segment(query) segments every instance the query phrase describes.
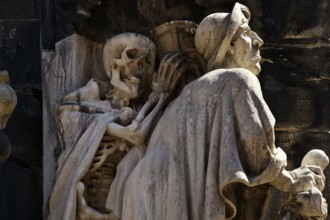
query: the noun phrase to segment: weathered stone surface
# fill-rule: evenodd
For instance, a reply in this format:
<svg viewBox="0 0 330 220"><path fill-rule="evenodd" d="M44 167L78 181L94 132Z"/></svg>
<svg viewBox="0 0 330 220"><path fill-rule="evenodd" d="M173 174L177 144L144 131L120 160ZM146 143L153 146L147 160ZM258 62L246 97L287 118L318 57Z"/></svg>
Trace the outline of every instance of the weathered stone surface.
<svg viewBox="0 0 330 220"><path fill-rule="evenodd" d="M18 160L9 158L0 168L0 175L1 179L0 184L0 201L1 219L4 220L23 219L30 220L42 220L42 192L41 188L42 184L42 174L41 170L40 165L36 166L36 165L27 164ZM14 150L16 145L13 145ZM40 156L38 159L40 160Z"/></svg>
<svg viewBox="0 0 330 220"><path fill-rule="evenodd" d="M183 20L200 21L203 15L201 8L192 1L176 0L178 1L166 0L157 1L135 0L123 0L101 1L99 5L97 4L92 7L84 6L92 2L99 2L86 0L76 1L49 0L41 2L46 11L42 13L43 21L43 46L47 49L54 49L55 42L65 38L75 33L86 37L93 41L102 42L106 39L123 32L130 32L139 33L148 36L152 28L169 20ZM79 13L79 7L87 7L88 16ZM57 20L53 19L56 14Z"/></svg>
<svg viewBox="0 0 330 220"><path fill-rule="evenodd" d="M38 18L38 14L31 14L37 1L25 1L19 4L15 1L5 1L1 3L1 9L6 9L5 13L0 13L0 18L17 18L17 20L0 20L0 70L7 70L11 80L11 85L17 94L18 104L4 131L7 135L11 143L12 150L10 156L0 169L1 188L0 205L1 219L32 219L42 219L42 174L42 152L41 101L41 81L40 66L41 62L40 57L40 30ZM39 13L39 9L35 8L37 13Z"/></svg>
<svg viewBox="0 0 330 220"><path fill-rule="evenodd" d="M82 218L94 218L90 214L91 207L105 214L105 204L110 186L116 172L116 166L131 145L143 148L144 142L153 123L158 114L168 102L168 89L174 90L178 77L184 72L179 64L186 60L185 56L173 56L165 59L161 65L164 72L159 72L157 76L157 83L153 84L154 95L143 105L144 96L148 96L151 80L155 65L156 47L147 37L133 33L123 33L108 40L103 49L104 68L111 88L103 98L99 79L90 80L88 84L65 96L58 105L57 118L58 125L57 129L63 150L58 160L58 170L56 181L49 202L49 219L75 219L76 216ZM95 44L86 40L86 45L80 44L81 49ZM61 88L61 83L54 83L52 88ZM54 59L52 65L58 67L59 63ZM125 185L121 181L117 185L118 189ZM50 93L57 93L58 89L52 89ZM172 66L168 66L170 62L174 62ZM122 198L119 198L118 203L122 202ZM81 59L82 54L77 54ZM82 185L83 189L77 186ZM176 71L179 67L181 71ZM164 80L166 76L168 80Z"/></svg>
<svg viewBox="0 0 330 220"><path fill-rule="evenodd" d="M229 0L219 0L205 1L201 0L191 1L176 0L178 1L162 0L157 2L145 0L134 1L130 0L121 1L117 0L113 1L91 1L83 0L79 1L63 0L48 0L42 2L43 13L43 44L45 48L50 49L54 47L55 42L68 36L76 32L93 40L100 41L119 33L131 31L143 34L148 36L150 29L166 21L180 19L190 20L198 23L205 15L219 11L230 12L231 8L235 1ZM270 39L307 39L311 38L316 39L328 39L330 35L329 15L330 9L328 0L319 0L311 2L307 0L301 1L292 1L288 2L284 0L273 2L272 0L262 1L249 0L244 2L255 16L251 21L251 25L261 37L267 41ZM87 16L79 12L82 7L87 11Z"/></svg>
<svg viewBox="0 0 330 220"><path fill-rule="evenodd" d="M277 87L276 91L272 91L264 90L265 99L271 109L273 114L276 119L276 129L281 130L294 131L311 127L315 121L316 114L315 111L315 105L314 100L315 94L312 89L308 89L301 87L285 87L281 88Z"/></svg>
<svg viewBox="0 0 330 220"><path fill-rule="evenodd" d="M138 72L152 63L147 54L155 50L145 47L146 40L138 40L138 34L124 34L116 36L107 41L104 50L104 67L112 85L109 93L102 100L98 80L92 80L86 85L65 96L60 104L58 97L76 87L89 75L78 61L91 62L85 52L89 45L97 45L75 35L59 43L55 56L46 58L45 72L49 73L44 80L48 91L45 118L50 118L58 103L58 133L63 151L58 160L58 170L54 187L49 202L49 219L103 218L118 219L153 219L224 219L230 216L240 219L256 219L267 214L268 207L263 203L271 186L291 195L281 210L281 217L293 216L305 219L316 216L322 218L328 214L321 192L324 188L323 170L311 167L301 166L290 171L286 169L286 157L284 152L274 144L274 119L264 101L256 75L260 73L260 50L263 40L249 28L250 13L246 6L236 3L231 14L218 13L207 16L197 27L194 42L196 49L207 61L205 75L189 84L166 110L158 123L149 118L163 101L161 96L174 88L169 82L182 74L185 61L179 54L165 55L160 64L152 85L153 92L146 103L133 115L134 107L141 105L137 100L131 105L130 100L137 98L142 89L137 89L147 70ZM300 132L292 138L297 144L305 129L311 129L315 120L314 95L312 91L305 88L289 87L280 80L266 84L268 80L276 77L270 74L264 77L268 98L283 96L290 98L279 102L273 101L275 107L280 105L289 106L291 111L281 118L276 130L286 132ZM53 143L48 152L54 152L58 147L58 140L52 141L54 130L48 129L47 142ZM171 48L180 35L175 32L160 45ZM113 159L116 149L126 149L128 153L109 165L106 160ZM151 132L150 143L146 137L150 127L145 125L144 121L157 124ZM104 164L109 170L109 178L97 172ZM54 156L48 154L45 166L54 167ZM121 110L131 110L125 113L125 126L121 120ZM79 80L76 65L83 75ZM150 109L152 102L157 103L154 109ZM106 200L100 197L109 194ZM310 74L308 69L302 76ZM167 24L168 31L174 30ZM55 128L54 123L46 126ZM270 218L276 218L274 211ZM148 147L144 155L144 145ZM148 1L139 1L142 5ZM277 114L282 115L280 108Z"/></svg>
<svg viewBox="0 0 330 220"><path fill-rule="evenodd" d="M325 41L300 42L287 40L280 42L266 44L262 50L263 62L262 66L263 70L262 82L265 76L270 80L264 80L263 85L264 89L269 90L277 90L286 86L293 86L297 87L299 86L315 88L328 85L330 82L330 64L329 60L330 56L330 45ZM280 82L280 84L275 82Z"/></svg>
<svg viewBox="0 0 330 220"><path fill-rule="evenodd" d="M248 0L244 2L255 16L251 21L251 25L266 42L271 39L288 39L286 38L295 39L328 39L330 35L329 26L329 16L330 8L328 0L318 0L313 2L306 0L296 0L288 2L284 0L277 1L275 2L271 0ZM207 14L218 11L222 11L227 9L229 13L230 6L236 1L228 0L214 0L210 1L202 0L196 0L195 2L203 7Z"/></svg>
<svg viewBox="0 0 330 220"><path fill-rule="evenodd" d="M2 0L0 6L0 19L25 19L38 18L40 9L39 6L39 1L35 0L16 1L8 0Z"/></svg>
<svg viewBox="0 0 330 220"><path fill-rule="evenodd" d="M196 4L197 4L207 9L209 8L216 7L222 7L232 5L237 1L233 0L195 0Z"/></svg>
<svg viewBox="0 0 330 220"><path fill-rule="evenodd" d="M7 220L14 219L28 219L26 220L42 219L42 146L41 133L42 135L41 117L42 113L41 108L41 90L37 88L33 88L21 90L16 88L16 92L18 97L18 104L4 131L7 134L12 146L12 151L10 156L6 162L0 168L0 174L1 178L0 185L0 201L1 219Z"/></svg>
<svg viewBox="0 0 330 220"><path fill-rule="evenodd" d="M55 172L55 161L58 157L61 151L60 143L55 132L57 128L54 121L54 116L56 107L61 99L68 93L86 84L90 78L95 77L99 79L106 79L106 75L104 69L102 55L103 44L94 43L78 35L73 35L56 44L56 53L45 51L43 55L43 84L44 88L43 93L43 109L44 113L43 118L43 134L44 146L43 150L44 154L43 174L43 196L44 206L47 201L54 182Z"/></svg>
<svg viewBox="0 0 330 220"><path fill-rule="evenodd" d="M41 135L42 131L41 124L41 95L40 88L36 94L29 93L26 88L24 92L16 89L19 103L14 113L10 119L4 132L7 134L12 146L11 154L9 158L0 168L0 174L1 178L0 185L0 201L1 219L7 220L12 219L42 219L42 189L41 160L42 156L41 141Z"/></svg>
<svg viewBox="0 0 330 220"><path fill-rule="evenodd" d="M329 126L325 129L305 129L301 131L294 132L280 131L276 131L276 145L284 149L287 154L288 158L288 169L293 169L300 166L300 163L306 153L314 148L321 149L328 155L330 155L330 139ZM323 192L324 197L329 201L330 197L330 184L329 180L330 174L330 169L325 169L324 174L326 178L325 188ZM277 193L277 199L284 198L288 195ZM274 201L274 206L279 206L280 201Z"/></svg>
<svg viewBox="0 0 330 220"><path fill-rule="evenodd" d="M327 19L329 15L329 0L323 0L312 1L306 0L297 0L291 1L281 0L277 1L267 0L261 2L263 16L261 21L263 25L263 37L272 39L277 38L306 38L327 39L329 36L329 19Z"/></svg>
<svg viewBox="0 0 330 220"><path fill-rule="evenodd" d="M275 90L270 91L266 88L264 92L265 99L269 105L277 121L276 126L277 130L282 130L293 131L298 130L311 129L316 131L321 130L329 130L329 105L330 99L328 86L320 85L318 89L312 86L312 88L300 87L287 87L283 86L277 86L277 91ZM274 78L272 82L277 82Z"/></svg>
<svg viewBox="0 0 330 220"><path fill-rule="evenodd" d="M290 131L298 130L303 131L307 130L322 131L329 130L329 114L328 114L330 98L329 93L330 80L329 75L330 64L329 59L329 46L323 41L319 41L314 43L300 42L296 40L294 44L290 45L288 40L281 42L267 44L262 51L262 55L264 60L262 64L261 82L265 99L269 105L277 121L276 125L276 129Z"/></svg>
<svg viewBox="0 0 330 220"><path fill-rule="evenodd" d="M253 15L251 25L264 39L267 44L261 55L274 63L264 62L261 80L265 98L276 118L278 123L277 127L284 129L276 133L277 145L284 148L289 158L289 168L298 167L301 159L308 150L319 146L328 153L330 141L327 137L330 124L329 78L329 56L328 39L330 35L330 7L329 0L275 1L270 0L262 1L248 0L243 2L251 9ZM149 30L157 25L154 19L147 20L146 16L140 13L136 1L103 1L101 6L91 10L92 17L80 20L72 16L77 13L76 1L68 0L46 0L39 2L42 6L42 19L43 45L45 49L54 49L55 42L77 31L93 39L101 41L118 33L126 31L133 31L149 35ZM7 69L9 65L15 72L8 71L19 85L23 97L32 95L32 103L35 103L35 98L40 100L41 94L40 85L34 87L34 83L40 84L40 70L35 66L40 66L40 58L35 57L35 52L40 51L39 34L34 25L29 25L38 21L29 21L19 27L25 26L24 31L17 31L25 36L20 42L30 42L24 44L24 48L14 44L12 39L9 39L9 31L16 26L4 27L6 34L0 33L0 70ZM234 1L228 0L198 0L194 1L161 1L166 5L160 17L165 18L164 13L173 6L184 5L183 10L192 12L190 18L198 24L204 15L212 12L225 11L230 12ZM39 1L26 0L19 3L15 1L3 0L0 5L0 18L17 18L21 19L28 18L38 19L37 10ZM291 90L306 92L312 95L308 98L307 106L313 105L313 113L297 110L308 115L292 114L291 108L297 109L297 101ZM40 152L19 149L15 154L23 156L27 153L28 161L36 161L40 156ZM14 128L7 127L14 135L16 128L22 126L22 122L15 122ZM284 124L299 130L289 132L285 130ZM12 56L14 50L21 51L14 62ZM2 21L2 23L22 23L23 21ZM329 202L330 196L326 189L324 194ZM27 37L32 30L34 30L34 37ZM328 169L325 170L326 176L330 176ZM19 212L20 206L12 212ZM302 118L305 126L300 126ZM10 211L0 209L1 213ZM21 52L29 48L29 52ZM20 147L24 147L23 139ZM13 138L20 139L15 134ZM71 20L75 20L76 27ZM26 81L30 85L23 85ZM25 111L25 107L18 107ZM25 99L31 101L31 97ZM35 137L40 140L41 136ZM198 7L199 4L205 8ZM36 118L31 121L35 122Z"/></svg>
<svg viewBox="0 0 330 220"><path fill-rule="evenodd" d="M22 90L17 89L16 91L18 99L18 104L5 130L6 133L11 141L12 145L12 156L23 162L27 164L38 166L41 171L42 142L41 138L42 130L42 125L41 121L42 117L41 94L41 88L25 88ZM17 138L18 135L21 138Z"/></svg>
<svg viewBox="0 0 330 220"><path fill-rule="evenodd" d="M40 44L40 29L38 20L29 20L25 21L17 20L0 20L0 70L7 70L10 76L12 87L21 84L41 84L40 65L41 65Z"/></svg>

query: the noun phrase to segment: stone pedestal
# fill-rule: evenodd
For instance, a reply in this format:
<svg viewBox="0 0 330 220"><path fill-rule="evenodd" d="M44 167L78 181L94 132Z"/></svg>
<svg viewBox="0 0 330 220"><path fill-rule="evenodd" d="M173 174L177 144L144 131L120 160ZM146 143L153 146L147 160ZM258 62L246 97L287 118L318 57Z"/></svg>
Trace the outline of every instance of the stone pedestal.
<svg viewBox="0 0 330 220"><path fill-rule="evenodd" d="M44 192L43 197L44 205L46 204L54 182L55 175L56 161L59 155L63 151L57 137L57 131L56 124L54 120L54 114L56 114L56 106L63 96L87 83L92 77L102 80L106 80L103 64L102 55L103 44L92 42L81 36L75 34L57 43L55 52L45 51L43 53L43 110L44 108L43 115L43 140L44 144L43 151L43 188Z"/></svg>

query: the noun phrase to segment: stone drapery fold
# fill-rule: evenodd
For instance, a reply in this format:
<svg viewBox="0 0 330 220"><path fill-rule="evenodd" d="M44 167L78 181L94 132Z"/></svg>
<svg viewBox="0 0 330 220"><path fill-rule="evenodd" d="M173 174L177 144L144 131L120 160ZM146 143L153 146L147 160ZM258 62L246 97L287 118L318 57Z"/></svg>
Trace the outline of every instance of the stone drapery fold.
<svg viewBox="0 0 330 220"><path fill-rule="evenodd" d="M194 220L215 220L234 219L239 208L236 199L235 184L239 183L251 187L270 182L279 174L286 165L286 155L280 148L276 148L274 144L274 126L275 120L263 98L258 79L249 70L239 69L218 69L205 75L188 85L177 99L171 103L158 123L152 135L145 155L129 176L126 183L122 210L114 214L123 220L163 220L167 219Z"/></svg>
<svg viewBox="0 0 330 220"><path fill-rule="evenodd" d="M50 212L47 219L50 220L71 220L76 219L76 210L77 206L76 187L77 185L88 171L105 132L109 123L115 121L118 117L118 111L112 110L108 101L101 101L99 95L99 88L96 82L92 78L87 85L65 96L59 108L58 115L59 130L61 133L62 143L65 148L58 160L58 165L56 175L56 181L54 185L52 193L49 200L49 208Z"/></svg>

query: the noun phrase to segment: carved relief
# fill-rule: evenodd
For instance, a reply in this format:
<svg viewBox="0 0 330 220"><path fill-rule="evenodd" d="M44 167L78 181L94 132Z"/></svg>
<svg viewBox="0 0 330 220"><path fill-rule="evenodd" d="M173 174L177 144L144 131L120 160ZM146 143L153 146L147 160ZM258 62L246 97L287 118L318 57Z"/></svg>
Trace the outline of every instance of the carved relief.
<svg viewBox="0 0 330 220"><path fill-rule="evenodd" d="M77 7L77 12L76 12L78 16L82 16L81 17L86 19L91 16L91 11L101 4L102 0L80 0L76 1L70 0L60 0L60 5L64 8L75 6Z"/></svg>
<svg viewBox="0 0 330 220"><path fill-rule="evenodd" d="M169 0L139 0L137 4L139 11L144 18L151 22L160 21L164 21L172 19L183 19L191 16L192 12L190 8L188 6L190 2L191 5L191 2L184 0L175 0L177 1Z"/></svg>
<svg viewBox="0 0 330 220"><path fill-rule="evenodd" d="M87 85L65 96L58 109L58 123L64 150L58 161L58 175L50 201L50 214L49 219L65 219L84 218L91 213L99 212L107 215L105 208L105 203L110 186L116 173L116 167L128 150L135 146L139 154L138 158L142 156L146 145L145 141L152 125L162 109L170 99L170 94L174 89L185 68L183 63L187 58L182 54L166 55L160 65L159 71L155 74L153 84L151 85L152 74L154 73L156 48L148 38L137 34L125 33L112 38L104 45L104 66L112 88L104 98L100 97L99 83L93 79L89 81ZM152 86L152 92L147 93ZM146 103L143 96L147 97ZM136 158L135 163L140 159Z"/></svg>
<svg viewBox="0 0 330 220"><path fill-rule="evenodd" d="M48 219L196 219L257 219L265 215L264 201L271 186L293 195L283 210L283 219L293 219L297 216L307 219L311 217L322 219L327 215L326 206L322 194L325 179L322 171L329 161L322 151L308 153L301 167L291 171L286 170L286 155L280 148L275 146L274 127L275 120L263 98L257 75L261 72L260 62L261 58L259 49L263 44L262 39L249 27L250 11L246 6L236 3L231 13L216 13L208 16L197 26L194 22L178 21L166 23L152 30L152 36L155 44L148 38L138 34L126 33L115 36L106 42L103 52L103 63L111 89L103 96L100 92L100 81L92 78L87 85L66 95L59 104L57 118L60 138L65 149L58 160L57 177L49 202L50 212ZM315 203L322 212L313 212ZM312 159L316 156L323 159L324 163ZM160 62L156 61L157 49Z"/></svg>

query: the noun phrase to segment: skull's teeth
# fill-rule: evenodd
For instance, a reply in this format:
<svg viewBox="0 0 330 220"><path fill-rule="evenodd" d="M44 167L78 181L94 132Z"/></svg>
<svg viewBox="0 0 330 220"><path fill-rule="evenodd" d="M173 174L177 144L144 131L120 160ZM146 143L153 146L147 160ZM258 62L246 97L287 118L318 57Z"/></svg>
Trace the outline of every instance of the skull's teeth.
<svg viewBox="0 0 330 220"><path fill-rule="evenodd" d="M130 76L126 78L125 81L125 82L133 84L136 84L140 82L140 79L136 77L132 76Z"/></svg>

